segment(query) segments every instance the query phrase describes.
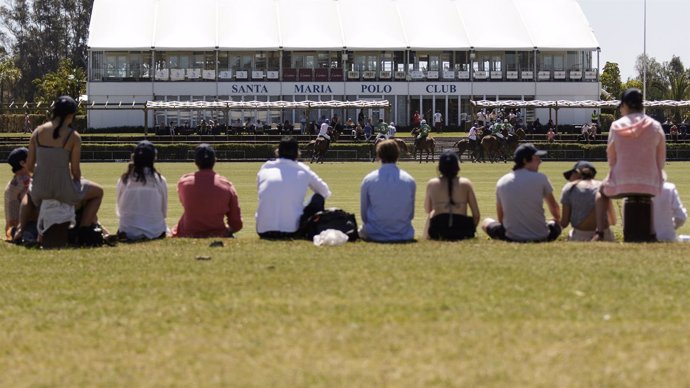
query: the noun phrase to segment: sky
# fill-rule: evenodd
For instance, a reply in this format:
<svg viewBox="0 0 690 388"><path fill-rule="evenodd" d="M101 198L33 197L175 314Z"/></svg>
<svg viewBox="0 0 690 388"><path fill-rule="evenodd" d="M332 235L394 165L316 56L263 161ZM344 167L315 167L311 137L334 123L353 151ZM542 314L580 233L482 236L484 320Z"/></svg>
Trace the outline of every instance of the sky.
<svg viewBox="0 0 690 388"><path fill-rule="evenodd" d="M637 75L634 68L636 57L643 52L644 32L644 0L578 0L593 30L601 48L601 69L607 61L619 63L622 82ZM690 26L687 21L690 16L690 0L647 0L647 54L661 63L671 60L673 55L679 56L686 68L690 68Z"/></svg>

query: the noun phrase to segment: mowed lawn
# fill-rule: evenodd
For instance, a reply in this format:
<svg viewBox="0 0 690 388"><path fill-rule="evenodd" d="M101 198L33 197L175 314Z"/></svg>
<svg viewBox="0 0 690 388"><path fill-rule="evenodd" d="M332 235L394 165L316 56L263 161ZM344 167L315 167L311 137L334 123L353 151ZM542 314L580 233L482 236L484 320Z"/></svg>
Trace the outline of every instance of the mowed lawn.
<svg viewBox="0 0 690 388"><path fill-rule="evenodd" d="M210 240L180 239L89 250L37 251L0 243L0 387L43 386L359 386L501 386L687 386L690 361L690 291L690 244L557 243L516 245L489 241L480 232L475 240L458 243L421 242L401 245L359 243L320 249L307 242L260 242L254 231L257 163L220 163L216 170L231 179L238 189L246 227L222 248L208 248ZM377 165L370 163L330 163L314 167L335 193L327 203L359 214L359 185L363 176ZM473 180L483 216L495 216L494 184L510 168L510 164L478 165L463 163L461 174ZM107 191L100 218L107 227L115 231L114 186L126 164L84 164L84 175L102 184ZM435 175L435 165L406 163L401 165L418 180L415 226L419 237L425 218L422 206L425 182ZM175 224L181 212L174 186L180 175L194 169L191 163L158 165L170 187L169 226ZM686 204L690 204L690 163L670 163L666 168ZM564 181L561 175L572 163L545 162L542 166L559 193ZM9 180L9 165L0 169L1 182ZM600 177L605 175L605 163L597 163ZM211 256L209 261L195 260L198 255ZM679 232L690 234L686 226Z"/></svg>

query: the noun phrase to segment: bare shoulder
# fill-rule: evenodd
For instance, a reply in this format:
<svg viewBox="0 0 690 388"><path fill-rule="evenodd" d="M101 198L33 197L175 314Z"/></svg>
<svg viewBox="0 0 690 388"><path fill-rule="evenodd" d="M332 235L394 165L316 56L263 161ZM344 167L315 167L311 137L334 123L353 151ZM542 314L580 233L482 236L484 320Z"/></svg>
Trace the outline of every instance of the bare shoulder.
<svg viewBox="0 0 690 388"><path fill-rule="evenodd" d="M439 185L440 183L440 178L436 177L435 178L431 178L427 183L427 186L432 186Z"/></svg>
<svg viewBox="0 0 690 388"><path fill-rule="evenodd" d="M465 186L472 186L472 183L468 178L460 177L459 180L460 185Z"/></svg>

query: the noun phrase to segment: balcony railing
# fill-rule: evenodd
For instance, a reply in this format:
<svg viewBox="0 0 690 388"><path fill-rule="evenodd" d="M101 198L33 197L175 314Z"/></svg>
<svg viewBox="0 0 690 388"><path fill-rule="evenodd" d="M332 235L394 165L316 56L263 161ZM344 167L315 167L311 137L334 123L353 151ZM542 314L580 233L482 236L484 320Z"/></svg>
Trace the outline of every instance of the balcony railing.
<svg viewBox="0 0 690 388"><path fill-rule="evenodd" d="M319 68L315 69L307 68L283 68L282 73L277 70L222 70L218 71L192 68L185 69L158 69L153 74L154 80L158 82L175 81L237 82L260 81L317 82L371 81L405 82L409 81L416 82L532 82L590 82L598 81L598 73L596 69L584 70L540 70L536 72L529 70L492 71L478 70L448 70L438 71L434 70L386 71L365 70L361 71L345 71L340 68ZM93 80L108 81L151 82L151 77L123 77L118 73L97 73Z"/></svg>

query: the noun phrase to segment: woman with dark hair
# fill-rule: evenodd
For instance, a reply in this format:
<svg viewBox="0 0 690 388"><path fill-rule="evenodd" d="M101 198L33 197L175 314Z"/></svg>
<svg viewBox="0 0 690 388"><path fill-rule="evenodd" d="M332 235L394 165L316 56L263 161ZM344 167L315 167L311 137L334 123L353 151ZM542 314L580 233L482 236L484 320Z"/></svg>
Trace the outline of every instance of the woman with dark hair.
<svg viewBox="0 0 690 388"><path fill-rule="evenodd" d="M116 213L120 220L118 234L121 240L128 241L137 241L164 238L168 230L166 222L168 198L167 181L154 167L157 152L153 143L145 140L138 143L133 153L127 170L119 179L116 186Z"/></svg>
<svg viewBox="0 0 690 388"><path fill-rule="evenodd" d="M438 168L441 176L430 180L427 185L426 196L424 204L428 217L424 235L426 239L455 241L474 237L476 228L480 219L480 213L472 184L468 179L459 177L460 166L458 157L453 151L446 151L440 156ZM468 206L472 213L472 217L468 216Z"/></svg>
<svg viewBox="0 0 690 388"><path fill-rule="evenodd" d="M51 120L41 125L34 130L30 140L27 167L33 174L32 184L28 196L31 200L24 203L33 210L39 209L43 200L54 200L77 208L79 227L87 228L97 224L97 215L103 196L103 189L98 185L82 178L80 166L81 137L71 126L77 111L77 103L70 96L61 96L54 102Z"/></svg>

